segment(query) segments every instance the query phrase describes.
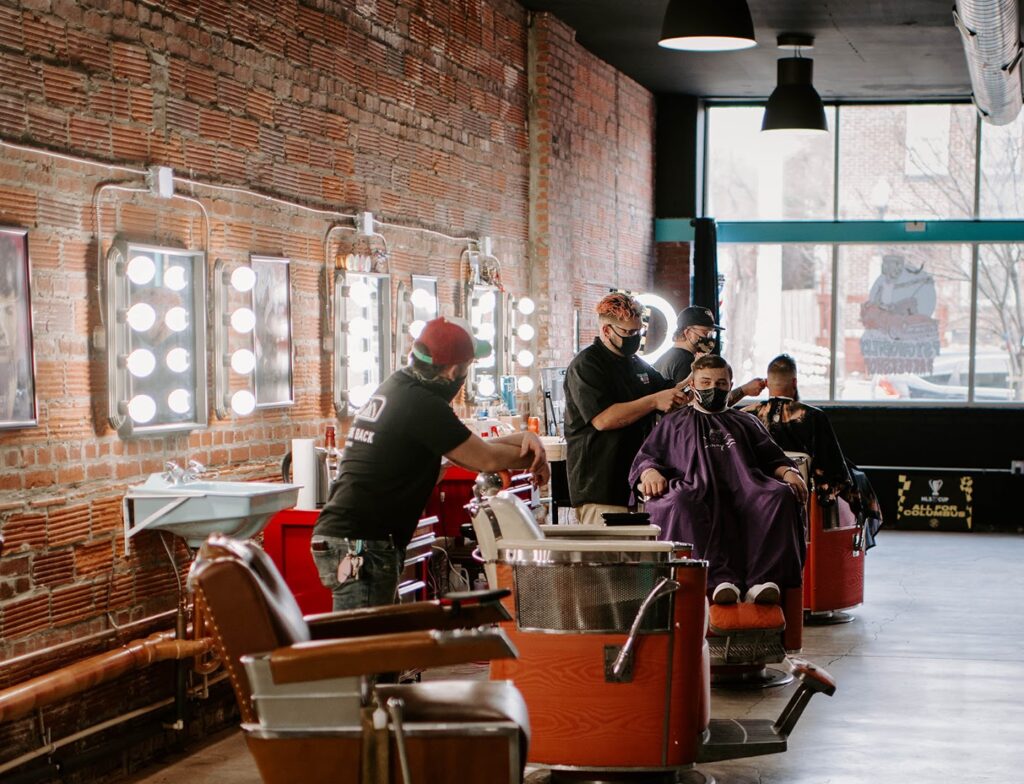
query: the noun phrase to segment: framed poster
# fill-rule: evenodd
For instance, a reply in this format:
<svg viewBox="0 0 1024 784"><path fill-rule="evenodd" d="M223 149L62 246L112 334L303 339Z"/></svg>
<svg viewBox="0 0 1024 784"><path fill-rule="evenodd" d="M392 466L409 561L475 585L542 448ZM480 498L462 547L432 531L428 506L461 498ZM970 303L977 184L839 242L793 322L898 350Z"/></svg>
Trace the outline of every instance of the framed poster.
<svg viewBox="0 0 1024 784"><path fill-rule="evenodd" d="M35 395L28 240L28 233L26 229L0 227L0 428L17 428L37 425L37 411Z"/></svg>
<svg viewBox="0 0 1024 784"><path fill-rule="evenodd" d="M292 330L290 300L290 260L286 258L254 256L249 259L256 278L252 291L252 308L256 318L253 333L255 361L254 381L257 408L277 407L293 405Z"/></svg>

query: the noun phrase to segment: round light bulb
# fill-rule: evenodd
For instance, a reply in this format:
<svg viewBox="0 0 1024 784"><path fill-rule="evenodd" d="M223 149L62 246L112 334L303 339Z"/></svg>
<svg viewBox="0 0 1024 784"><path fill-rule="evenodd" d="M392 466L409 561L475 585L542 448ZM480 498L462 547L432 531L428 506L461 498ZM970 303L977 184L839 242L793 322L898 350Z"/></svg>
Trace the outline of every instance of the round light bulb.
<svg viewBox="0 0 1024 784"><path fill-rule="evenodd" d="M128 412L131 419L140 424L144 424L152 420L156 413L156 404L152 397L145 395L137 395L128 402Z"/></svg>
<svg viewBox="0 0 1024 784"><path fill-rule="evenodd" d="M418 339L420 335L425 327L425 321L421 320L414 320L409 326L409 333L414 339Z"/></svg>
<svg viewBox="0 0 1024 784"><path fill-rule="evenodd" d="M243 307L236 310L231 314L230 321L232 328L238 332L244 334L248 333L253 330L255 323L255 315L251 309Z"/></svg>
<svg viewBox="0 0 1024 784"><path fill-rule="evenodd" d="M435 306L435 297L426 290L421 288L417 288L412 292L410 300L413 306L419 309L433 310Z"/></svg>
<svg viewBox="0 0 1024 784"><path fill-rule="evenodd" d="M184 331L188 326L188 313L182 306L177 306L170 309L165 316L165 323L167 327L173 331L178 332Z"/></svg>
<svg viewBox="0 0 1024 784"><path fill-rule="evenodd" d="M522 297L517 304L517 308L520 313L527 316L532 314L535 310L535 302L529 297Z"/></svg>
<svg viewBox="0 0 1024 784"><path fill-rule="evenodd" d="M491 397L495 395L496 391L496 386L494 381L490 376L486 376L479 379L476 385L478 394L483 397Z"/></svg>
<svg viewBox="0 0 1024 784"><path fill-rule="evenodd" d="M165 362L168 368L173 372L179 373L184 372L189 369L189 354L186 349L180 347L169 350L165 358Z"/></svg>
<svg viewBox="0 0 1024 784"><path fill-rule="evenodd" d="M232 354L231 359L231 366L234 371L239 374L246 375L252 372L255 366L255 356L253 352L247 349L239 349Z"/></svg>
<svg viewBox="0 0 1024 784"><path fill-rule="evenodd" d="M516 386L519 392L526 394L532 391L535 385L533 379L527 376L519 376L516 381Z"/></svg>
<svg viewBox="0 0 1024 784"><path fill-rule="evenodd" d="M349 299L361 308L367 308L371 305L372 299L372 292L369 286L362 282L358 281L351 284L349 288Z"/></svg>
<svg viewBox="0 0 1024 784"><path fill-rule="evenodd" d="M495 365L495 355L493 351L491 354L476 361L476 366L480 368L493 368Z"/></svg>
<svg viewBox="0 0 1024 784"><path fill-rule="evenodd" d="M152 373L155 368L156 360L154 354L150 351L146 349L136 349L127 356L126 365L130 373L134 376L140 378L148 377Z"/></svg>
<svg viewBox="0 0 1024 784"><path fill-rule="evenodd" d="M359 317L351 320L348 325L348 331L350 335L356 338L368 338L372 336L373 332L373 327L369 320L364 318Z"/></svg>
<svg viewBox="0 0 1024 784"><path fill-rule="evenodd" d="M156 314L154 308L146 303L137 303L127 310L126 321L132 329L138 332L144 332L150 329L156 321Z"/></svg>
<svg viewBox="0 0 1024 784"><path fill-rule="evenodd" d="M163 280L166 287L174 291L180 291L187 286L187 279L185 267L174 265L165 270Z"/></svg>
<svg viewBox="0 0 1024 784"><path fill-rule="evenodd" d="M534 362L535 356L530 350L523 349L518 352L516 356L517 362L520 365L524 367L530 367Z"/></svg>
<svg viewBox="0 0 1024 784"><path fill-rule="evenodd" d="M248 292L254 287L256 280L256 276L251 267L245 266L238 266L232 272L230 278L231 285L237 292Z"/></svg>
<svg viewBox="0 0 1024 784"><path fill-rule="evenodd" d="M479 302L479 307L482 312L490 312L495 309L496 301L495 294L489 290L481 295Z"/></svg>
<svg viewBox="0 0 1024 784"><path fill-rule="evenodd" d="M348 391L348 396L350 405L356 408L361 408L367 404L376 388L375 384L365 384L354 387Z"/></svg>
<svg viewBox="0 0 1024 784"><path fill-rule="evenodd" d="M490 341L494 339L495 335L495 328L493 324L489 323L483 323L478 326L476 332L478 339Z"/></svg>
<svg viewBox="0 0 1024 784"><path fill-rule="evenodd" d="M144 285L149 283L154 279L156 268L154 262L150 257L143 255L139 255L131 259L126 268L126 273L130 281L137 285Z"/></svg>
<svg viewBox="0 0 1024 784"><path fill-rule="evenodd" d="M231 395L231 408L234 413L244 416L250 414L254 411L256 403L255 396L248 390L240 390Z"/></svg>
<svg viewBox="0 0 1024 784"><path fill-rule="evenodd" d="M188 413L191 407L191 394L185 389L179 388L172 391L168 394L167 402L170 409L177 414L184 414Z"/></svg>
<svg viewBox="0 0 1024 784"><path fill-rule="evenodd" d="M535 335L535 330L533 326L529 324L520 324L516 330L517 337L524 341L529 341L533 339Z"/></svg>

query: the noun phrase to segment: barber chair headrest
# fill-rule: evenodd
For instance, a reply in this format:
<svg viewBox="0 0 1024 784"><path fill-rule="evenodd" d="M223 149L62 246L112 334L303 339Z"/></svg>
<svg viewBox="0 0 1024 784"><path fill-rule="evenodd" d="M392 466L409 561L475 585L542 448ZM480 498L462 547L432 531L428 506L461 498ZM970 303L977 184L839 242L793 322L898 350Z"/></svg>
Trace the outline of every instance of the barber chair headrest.
<svg viewBox="0 0 1024 784"><path fill-rule="evenodd" d="M251 542L231 539L219 534L212 534L201 547L190 570L188 581L190 589L195 590L196 582L207 568L220 564L235 564L249 573L249 577L257 587L264 600L269 621L273 626L281 645L311 640L311 635L301 609L277 568L266 552ZM255 612L255 608L249 608L248 612Z"/></svg>

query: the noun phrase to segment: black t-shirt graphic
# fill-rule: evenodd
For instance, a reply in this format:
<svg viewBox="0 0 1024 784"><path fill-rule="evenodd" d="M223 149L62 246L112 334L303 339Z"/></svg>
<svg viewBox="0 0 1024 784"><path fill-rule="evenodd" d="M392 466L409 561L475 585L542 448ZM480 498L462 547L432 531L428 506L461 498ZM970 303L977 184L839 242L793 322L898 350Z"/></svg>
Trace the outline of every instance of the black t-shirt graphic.
<svg viewBox="0 0 1024 784"><path fill-rule="evenodd" d="M463 443L471 434L445 399L406 369L400 369L384 381L367 404L355 416L348 431L338 478L315 526L314 534L364 539L385 539L391 534L397 546L404 548L409 542L438 477L441 456Z"/></svg>
<svg viewBox="0 0 1024 784"><path fill-rule="evenodd" d="M628 475L633 459L657 419L653 413L624 428L600 431L591 424L592 419L613 404L629 402L673 386L652 367L636 356L622 357L610 352L598 338L571 361L567 369L564 386L566 403L565 414L565 433L567 444L567 470L571 503L575 506L590 503L626 506L629 498Z"/></svg>

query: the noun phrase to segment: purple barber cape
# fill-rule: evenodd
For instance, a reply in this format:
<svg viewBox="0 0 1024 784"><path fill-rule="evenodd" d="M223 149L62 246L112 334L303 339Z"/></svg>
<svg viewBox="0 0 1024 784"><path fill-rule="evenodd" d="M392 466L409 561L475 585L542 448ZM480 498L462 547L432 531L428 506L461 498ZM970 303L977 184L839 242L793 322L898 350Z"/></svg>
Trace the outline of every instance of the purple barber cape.
<svg viewBox="0 0 1024 784"><path fill-rule="evenodd" d="M668 480L669 488L664 496L645 502L653 523L661 527L661 539L693 543L695 557L709 560L709 588L724 582L733 582L743 590L769 580L784 588L801 586L805 547L805 513L793 490L772 475L780 466L794 466L754 416L732 409L711 415L688 407L666 415L645 441L633 463L629 483L635 487L644 469L655 468Z"/></svg>

